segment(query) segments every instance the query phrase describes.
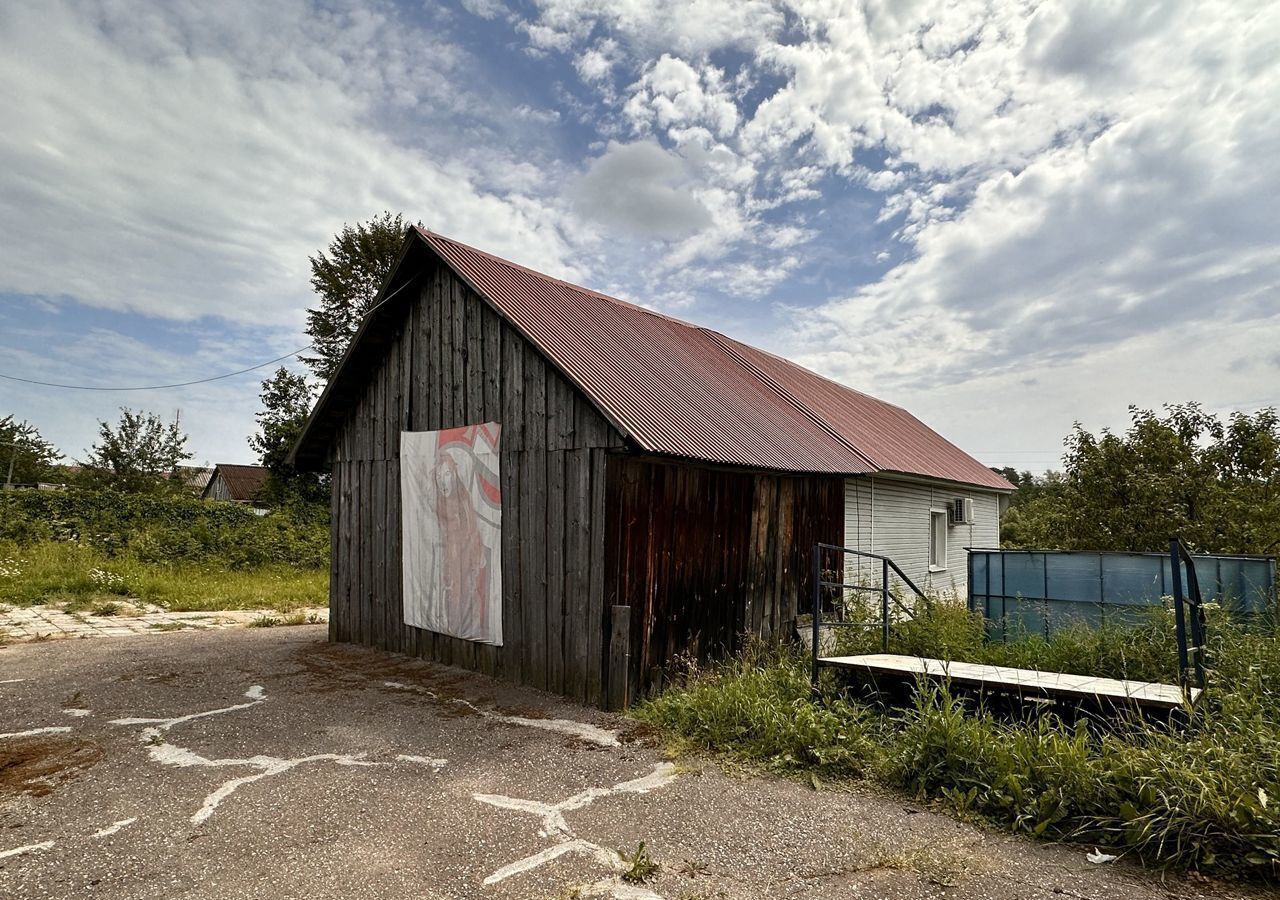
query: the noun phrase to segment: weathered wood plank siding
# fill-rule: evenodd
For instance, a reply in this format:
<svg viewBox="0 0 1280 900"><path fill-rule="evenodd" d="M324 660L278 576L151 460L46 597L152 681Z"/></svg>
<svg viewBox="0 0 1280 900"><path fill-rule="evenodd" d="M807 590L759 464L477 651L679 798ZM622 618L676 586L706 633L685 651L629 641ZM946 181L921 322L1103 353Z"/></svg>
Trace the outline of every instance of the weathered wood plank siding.
<svg viewBox="0 0 1280 900"><path fill-rule="evenodd" d="M609 458L606 557L606 603L630 606L632 696L659 689L666 671L684 653L704 660L736 650L747 632L770 641L789 638L795 617L809 596L809 554L815 542L839 543L843 536L843 478L827 476L793 476L719 469L614 454Z"/></svg>
<svg viewBox="0 0 1280 900"><path fill-rule="evenodd" d="M400 651L550 689L597 706L605 703L604 640L607 607L604 592L605 452L622 446L622 436L506 321L447 269L435 265L423 274L417 296L395 328L368 339L379 341L378 361L333 442L333 565L331 571L331 639ZM412 628L403 622L399 441L402 430L429 431L487 422L501 423L502 535L504 647L492 647Z"/></svg>

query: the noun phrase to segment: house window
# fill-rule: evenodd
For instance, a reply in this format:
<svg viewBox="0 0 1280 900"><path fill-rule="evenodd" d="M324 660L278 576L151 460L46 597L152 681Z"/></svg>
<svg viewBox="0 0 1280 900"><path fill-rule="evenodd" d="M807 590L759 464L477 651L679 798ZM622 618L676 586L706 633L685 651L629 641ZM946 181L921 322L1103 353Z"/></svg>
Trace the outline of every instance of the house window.
<svg viewBox="0 0 1280 900"><path fill-rule="evenodd" d="M929 557L930 571L938 571L945 570L947 566L947 551L948 517L946 510L930 510L930 537L929 544L930 552Z"/></svg>

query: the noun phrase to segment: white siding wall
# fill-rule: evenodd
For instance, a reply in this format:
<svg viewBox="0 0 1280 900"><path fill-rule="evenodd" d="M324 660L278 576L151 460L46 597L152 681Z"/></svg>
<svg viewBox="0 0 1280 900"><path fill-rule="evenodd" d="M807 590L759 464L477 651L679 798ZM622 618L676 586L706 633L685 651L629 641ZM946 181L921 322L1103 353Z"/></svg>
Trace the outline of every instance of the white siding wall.
<svg viewBox="0 0 1280 900"><path fill-rule="evenodd" d="M1001 496L994 492L939 483L909 481L883 476L864 476L845 480L845 546L888 556L922 589L938 591L955 590L962 599L967 591L967 556L964 547L999 547ZM948 526L947 565L944 571L930 572L929 561L930 510L945 509L956 497L967 497L973 500L974 522L970 525Z"/></svg>

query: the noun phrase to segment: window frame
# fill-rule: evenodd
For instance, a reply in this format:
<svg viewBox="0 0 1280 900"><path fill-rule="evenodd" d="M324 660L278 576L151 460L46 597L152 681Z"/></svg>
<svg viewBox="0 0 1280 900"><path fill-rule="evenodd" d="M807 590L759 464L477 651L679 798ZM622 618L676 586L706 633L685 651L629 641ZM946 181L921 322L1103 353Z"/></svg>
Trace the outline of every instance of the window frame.
<svg viewBox="0 0 1280 900"><path fill-rule="evenodd" d="M950 521L950 512L944 509L931 508L929 512L929 523L928 561L930 573L947 571L948 545L948 540Z"/></svg>

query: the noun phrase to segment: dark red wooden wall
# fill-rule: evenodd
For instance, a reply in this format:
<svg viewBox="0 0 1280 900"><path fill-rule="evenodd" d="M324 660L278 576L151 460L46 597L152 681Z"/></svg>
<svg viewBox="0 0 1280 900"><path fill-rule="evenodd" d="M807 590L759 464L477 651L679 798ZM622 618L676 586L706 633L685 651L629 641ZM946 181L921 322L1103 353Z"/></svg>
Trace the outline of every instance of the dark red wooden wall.
<svg viewBox="0 0 1280 900"><path fill-rule="evenodd" d="M843 478L836 476L794 476L723 469L611 453L607 469L605 553L607 604L631 606L631 696L658 689L678 657L685 654L703 660L734 651L748 633L766 640L788 638L797 613L809 596L809 559L814 542L841 543L843 535Z"/></svg>

